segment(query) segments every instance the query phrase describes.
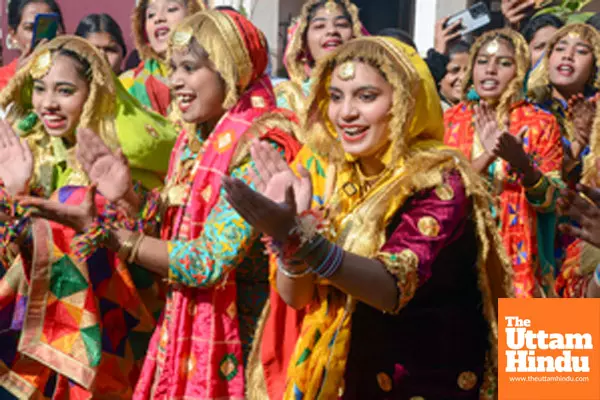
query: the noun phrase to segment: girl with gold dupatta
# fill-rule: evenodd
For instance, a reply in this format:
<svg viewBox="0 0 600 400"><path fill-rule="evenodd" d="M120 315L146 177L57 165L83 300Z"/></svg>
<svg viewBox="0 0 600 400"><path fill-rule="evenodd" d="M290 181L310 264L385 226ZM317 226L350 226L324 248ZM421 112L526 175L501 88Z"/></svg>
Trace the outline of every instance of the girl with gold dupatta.
<svg viewBox="0 0 600 400"><path fill-rule="evenodd" d="M305 102L312 85L310 78L311 72L319 61L329 53L352 38L362 36L363 29L358 16L358 8L348 0L307 0L304 4L296 22L291 25L288 31L288 39L283 60L290 79L277 85L275 90L278 106L290 109L299 114L304 110Z"/></svg>
<svg viewBox="0 0 600 400"><path fill-rule="evenodd" d="M270 236L269 250L278 263L276 286L281 297L294 308L308 308L299 340L288 370L284 399L406 399L413 398L474 399L494 397L493 383L497 366L497 299L512 295L511 268L503 253L488 208L488 196L480 180L456 151L442 148L443 124L439 96L427 66L415 50L391 38L372 37L352 40L319 65L315 73L315 88L310 97L306 127L311 126L309 141L335 169L328 177L334 190L323 211L311 210L311 176L302 171L300 179L267 147L256 143L252 152L257 165L259 194L239 180L224 178L229 201L249 223Z"/></svg>
<svg viewBox="0 0 600 400"><path fill-rule="evenodd" d="M132 30L136 47L142 60L136 68L123 73L120 78L125 88L145 106L164 116L170 115L171 96L168 83L167 42L170 31L187 16L205 9L204 0L141 0L137 2L132 18Z"/></svg>
<svg viewBox="0 0 600 400"><path fill-rule="evenodd" d="M476 171L487 178L489 189L495 200L494 208L503 242L513 265L515 289L517 297L555 297L554 284L556 269L554 246L556 227L556 200L561 183L560 174L563 157L558 123L552 115L523 100L523 81L530 65L530 58L527 43L519 34L509 29L488 32L481 36L472 47L464 86L465 98L463 102L445 112L445 143L460 150L471 162Z"/></svg>
<svg viewBox="0 0 600 400"><path fill-rule="evenodd" d="M222 176L231 175L249 182L253 164L249 156L247 143L251 135L266 141L279 150L291 161L300 146L281 127L285 125L279 115L271 117L279 123L271 124L267 120L276 105L269 77L265 73L268 55L263 34L239 13L227 11L205 11L186 18L173 32L169 40L169 55L172 71L170 83L177 100L176 104L185 122L196 127L194 131L182 131L172 154L165 190L140 198L128 200L132 187L125 165L98 140L88 142L88 154L81 154L86 169L97 170L105 161L112 167L97 177L96 183L110 182L121 193L110 200L127 202L132 210L142 210L132 216L137 225L160 221L160 239L123 227L110 227L107 235L92 243L94 248L104 247L123 258L165 278L168 284L167 300L163 315L153 336L133 398L158 400L176 398L243 399L245 363L254 332L254 326L268 296L268 268L263 246L257 238L258 234L224 200L221 185ZM88 232L94 221L94 209L85 206L64 208L58 203L29 200L31 205L36 206L43 215L74 227L77 232Z"/></svg>
<svg viewBox="0 0 600 400"><path fill-rule="evenodd" d="M597 93L600 86L600 77L598 70L600 59L600 35L595 28L585 24L570 24L558 31L549 42L548 51L544 56L539 67L532 73L529 83L529 95L545 108L553 113L560 122L562 130L562 141L565 151L565 160L563 164L563 178L571 190L575 190L578 184L596 187L597 183L595 177L596 172L595 161L600 155L600 151L598 135L600 130L600 113L596 106ZM558 258L562 265L556 283L556 292L563 297L585 297L593 272L600 261L600 250L585 242L561 232L558 236L557 249ZM561 73L561 69L569 69L569 74Z"/></svg>
<svg viewBox="0 0 600 400"><path fill-rule="evenodd" d="M306 99L313 85L310 75L317 63L329 53L352 38L362 36L365 32L359 19L357 7L348 0L307 0L296 23L291 26L288 32L288 41L283 60L291 80L278 84L275 88L278 106L292 110L298 115L304 115ZM275 292L271 292L270 300L263 314L262 322L259 326L262 339L255 347L250 359L252 364L256 366L249 371L253 376L249 378L249 396L257 395L256 400L263 400L267 394L273 399L280 399L284 391L285 375L289 360L292 355L304 315L302 310L294 310L286 305ZM305 145L296 158L293 165L302 165L313 173L314 202L318 205L323 205L327 165L324 159L318 156L310 147ZM307 143L307 135L301 130L296 130L295 138L303 144ZM252 386L264 388L258 391L253 390Z"/></svg>
<svg viewBox="0 0 600 400"><path fill-rule="evenodd" d="M87 191L79 185L86 185L90 179L76 159L76 152L81 151L74 130L81 129L95 137L100 137L122 152L121 159L127 159L133 174L147 190L160 184L176 134L164 118L148 112L122 88L102 54L85 39L72 36L62 36L36 49L30 62L20 70L0 96L3 107L9 104L8 123L0 126L0 176L2 180L2 211L16 220L2 225L2 248L12 250L2 257L8 268L0 283L0 340L3 344L0 355L0 386L17 398L48 398L52 399L101 397L126 400L131 397L161 302L159 288L152 274L132 266L128 268L116 258L102 252L86 262L80 261L71 247L75 232L44 220L30 219L13 195L30 193L44 197L50 196L65 204L78 204ZM106 200L99 196L96 200L102 210ZM109 194L111 185L99 187L103 193Z"/></svg>

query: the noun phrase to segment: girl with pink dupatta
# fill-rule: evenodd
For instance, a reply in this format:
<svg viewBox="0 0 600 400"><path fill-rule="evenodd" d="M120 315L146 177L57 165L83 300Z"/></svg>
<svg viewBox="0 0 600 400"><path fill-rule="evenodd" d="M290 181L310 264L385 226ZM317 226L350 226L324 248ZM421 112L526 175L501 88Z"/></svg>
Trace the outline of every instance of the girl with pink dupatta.
<svg viewBox="0 0 600 400"><path fill-rule="evenodd" d="M115 195L108 199L128 213L137 226L160 219L160 240L120 227L109 226L91 242L98 247L106 247L129 261L165 277L168 283L167 305L153 337L133 399L243 399L245 358L252 341L254 325L268 295L267 262L262 245L255 232L224 199L221 182L223 176L231 176L250 184L250 172L254 165L249 156L249 141L254 138L267 141L291 160L299 146L285 129L291 123L287 114L273 113L275 100L269 78L265 74L267 55L263 34L239 13L226 11L204 11L185 19L168 39L172 74L169 82L184 121L197 127L196 131L182 132L172 154L165 190L142 199L135 193L125 164L93 135L79 135L89 150L80 161L86 170L95 172L95 184L111 182ZM89 194L81 206L67 206L49 201L29 198L23 203L38 207L40 216L60 222L85 235L97 230L98 220Z"/></svg>

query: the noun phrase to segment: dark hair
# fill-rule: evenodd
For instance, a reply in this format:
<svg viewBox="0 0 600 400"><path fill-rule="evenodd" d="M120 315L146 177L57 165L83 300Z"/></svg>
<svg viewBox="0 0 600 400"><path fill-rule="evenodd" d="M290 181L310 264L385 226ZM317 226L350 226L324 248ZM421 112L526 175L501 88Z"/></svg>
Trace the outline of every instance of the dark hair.
<svg viewBox="0 0 600 400"><path fill-rule="evenodd" d="M75 61L77 65L76 68L81 77L88 81L92 80L91 79L91 73L92 71L90 63L76 52L72 50L61 47L57 49L52 53L58 54L57 55L69 57Z"/></svg>
<svg viewBox="0 0 600 400"><path fill-rule="evenodd" d="M310 22L315 16L315 15L319 9L325 5L329 0L321 0L311 6L308 12L308 21ZM343 16L349 20L347 21L353 22L350 14L346 7L346 6L342 0L332 0L343 9Z"/></svg>
<svg viewBox="0 0 600 400"><path fill-rule="evenodd" d="M455 54L468 53L470 52L470 44L463 40L459 40L450 44L448 54L451 59Z"/></svg>
<svg viewBox="0 0 600 400"><path fill-rule="evenodd" d="M377 36L384 36L394 38L416 49L416 45L413 39L409 33L401 29L397 28L386 28L378 32Z"/></svg>
<svg viewBox="0 0 600 400"><path fill-rule="evenodd" d="M66 31L64 24L62 13L59 6L55 0L10 0L8 7L8 25L12 30L16 31L21 22L24 10L27 5L35 3L41 3L46 4L50 8L51 12L59 15L59 25L63 32Z"/></svg>
<svg viewBox="0 0 600 400"><path fill-rule="evenodd" d="M559 29L564 26L564 22L558 17L554 15L550 14L544 14L531 19L528 21L522 29L521 32L522 35L529 44L532 41L536 33L541 29L545 27L551 26Z"/></svg>
<svg viewBox="0 0 600 400"><path fill-rule="evenodd" d="M231 6L218 6L213 8L215 9L213 10L226 11L231 11L237 13L239 13L239 11L233 7Z"/></svg>
<svg viewBox="0 0 600 400"><path fill-rule="evenodd" d="M122 49L123 56L127 55L127 49L120 26L109 14L90 14L81 20L76 28L75 35L85 38L94 33L108 33L113 39Z"/></svg>
<svg viewBox="0 0 600 400"><path fill-rule="evenodd" d="M596 13L586 20L586 24L587 24L595 28L595 29L600 31L600 13Z"/></svg>

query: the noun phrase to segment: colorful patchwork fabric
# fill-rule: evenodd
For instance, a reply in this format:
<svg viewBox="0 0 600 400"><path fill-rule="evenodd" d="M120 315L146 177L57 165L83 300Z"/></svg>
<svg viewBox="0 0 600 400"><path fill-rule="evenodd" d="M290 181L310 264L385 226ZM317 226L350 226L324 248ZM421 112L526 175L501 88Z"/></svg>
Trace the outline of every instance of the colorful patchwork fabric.
<svg viewBox="0 0 600 400"><path fill-rule="evenodd" d="M74 232L59 225L42 220L35 220L32 230L34 260L18 258L0 284L0 303L4 321L12 321L10 327L3 327L2 337L8 340L19 338L18 348L4 349L0 380L2 387L17 396L36 396L51 399L101 397L119 399L130 399L141 368L147 346L156 323L155 315L162 309L161 292L155 276L136 266L128 266L120 262L114 253L98 251L82 265L69 253ZM77 205L83 198L86 188L64 187L57 193L58 201Z"/></svg>
<svg viewBox="0 0 600 400"><path fill-rule="evenodd" d="M235 267L237 283L244 283L236 289L238 294L243 296L238 298L239 318L244 321L245 335L240 335L244 350L245 360L251 345L251 335L266 299L268 292L268 269L267 260L261 252L265 250L257 239L258 235L251 227L231 206L224 197L224 189L222 189L219 201L208 216L201 236L192 241L172 241L168 243L170 266L170 280L189 287L206 288L217 286L225 279L230 271ZM241 180L253 187L250 172L254 165L254 161L249 161L232 172L231 176Z"/></svg>
<svg viewBox="0 0 600 400"><path fill-rule="evenodd" d="M554 250L556 226L557 221L555 210L558 188L562 187L561 174L563 158L563 150L559 125L552 115L528 103L523 102L514 105L510 114L510 132L515 135L525 126L529 128L523 139L524 147L535 165L544 175L542 180L532 190L525 190L518 175L511 170L505 161L497 160L490 166L488 176L489 186L497 201L496 212L504 245L512 261L515 274L514 281L517 297L531 297L537 295L540 287L550 296L555 295L554 282L557 271ZM457 148L470 159L476 159L483 151L477 139L473 121L474 115L472 103L462 103L445 112L445 144Z"/></svg>
<svg viewBox="0 0 600 400"><path fill-rule="evenodd" d="M121 82L128 92L136 98L146 107L164 116L168 116L171 98L167 80L168 74L168 67L156 59L150 59L142 62L137 68L125 72L119 78Z"/></svg>

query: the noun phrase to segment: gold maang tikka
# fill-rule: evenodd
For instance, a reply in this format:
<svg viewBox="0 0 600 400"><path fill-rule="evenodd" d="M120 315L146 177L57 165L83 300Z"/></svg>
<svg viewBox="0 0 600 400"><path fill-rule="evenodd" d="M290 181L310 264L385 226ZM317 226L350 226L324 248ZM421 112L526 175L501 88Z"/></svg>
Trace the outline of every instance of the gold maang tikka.
<svg viewBox="0 0 600 400"><path fill-rule="evenodd" d="M38 55L36 57L32 64L30 71L31 77L34 79L40 79L44 77L49 71L52 65L53 61L52 56L52 52L48 49L44 50Z"/></svg>
<svg viewBox="0 0 600 400"><path fill-rule="evenodd" d="M354 62L352 61L345 61L339 68L338 72L338 76L341 80L346 81L353 79L355 77L356 67Z"/></svg>
<svg viewBox="0 0 600 400"><path fill-rule="evenodd" d="M500 45L500 43L497 37L496 37L487 44L486 49L486 53L489 55L493 55L497 53L499 49Z"/></svg>
<svg viewBox="0 0 600 400"><path fill-rule="evenodd" d="M326 4L325 2L325 7L326 11L328 14L332 14L338 11L339 10L338 5L335 1L336 0L327 0Z"/></svg>
<svg viewBox="0 0 600 400"><path fill-rule="evenodd" d="M193 37L193 29L190 27L186 27L184 28L178 29L173 33L172 44L174 50L179 51L185 51L189 49L189 46Z"/></svg>

